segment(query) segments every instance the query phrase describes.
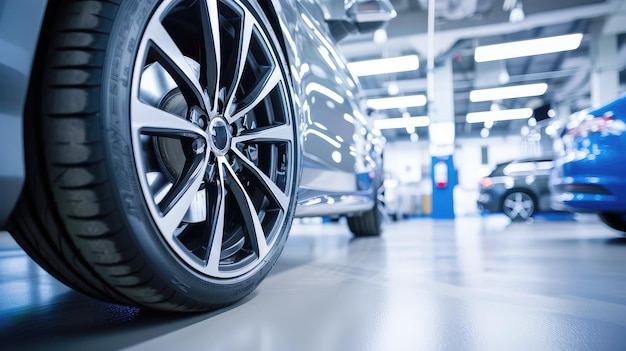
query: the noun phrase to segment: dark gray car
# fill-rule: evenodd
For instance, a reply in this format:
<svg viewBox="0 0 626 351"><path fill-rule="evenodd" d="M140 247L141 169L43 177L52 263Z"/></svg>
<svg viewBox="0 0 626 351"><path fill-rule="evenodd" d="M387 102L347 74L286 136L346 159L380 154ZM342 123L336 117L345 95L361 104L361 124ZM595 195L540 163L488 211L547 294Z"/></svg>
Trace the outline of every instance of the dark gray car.
<svg viewBox="0 0 626 351"><path fill-rule="evenodd" d="M310 0L189 0L55 1L2 1L0 5L0 226L11 233L29 255L59 280L86 294L106 301L172 311L197 311L218 308L249 295L267 274L281 253L294 216L346 215L354 236L380 235L383 226L380 212L382 139L370 129L363 93L333 45L346 34L373 31L396 15L388 0L351 0L343 18L327 20L318 4Z"/></svg>
<svg viewBox="0 0 626 351"><path fill-rule="evenodd" d="M477 203L479 209L491 212L500 212L506 214L511 220L526 220L539 211L550 211L550 192L548 186L549 177L553 167L553 157L540 157L523 159L498 164L492 172L481 180L479 197Z"/></svg>

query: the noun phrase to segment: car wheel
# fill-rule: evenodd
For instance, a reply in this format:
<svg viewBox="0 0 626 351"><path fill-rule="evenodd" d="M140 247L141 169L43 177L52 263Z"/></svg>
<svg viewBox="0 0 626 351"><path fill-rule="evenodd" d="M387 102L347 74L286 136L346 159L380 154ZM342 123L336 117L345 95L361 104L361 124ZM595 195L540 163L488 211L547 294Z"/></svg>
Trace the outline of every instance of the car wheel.
<svg viewBox="0 0 626 351"><path fill-rule="evenodd" d="M626 232L626 213L598 213L599 217L605 224L614 229L619 231Z"/></svg>
<svg viewBox="0 0 626 351"><path fill-rule="evenodd" d="M347 217L348 225L350 230L356 238L357 237L378 236L382 234L384 218L386 218L387 214L385 206L384 195L384 185L380 181L376 191L375 204L373 208L365 212L355 215Z"/></svg>
<svg viewBox="0 0 626 351"><path fill-rule="evenodd" d="M531 195L523 191L512 191L505 196L502 203L502 210L512 221L525 221L534 215L536 204L535 206L535 201Z"/></svg>
<svg viewBox="0 0 626 351"><path fill-rule="evenodd" d="M143 1L122 1L118 6L109 1L68 1L53 17L55 22L41 64L41 85L33 90L33 96L42 101L40 110L34 109L26 122L27 185L11 222L11 232L27 252L53 275L75 289L102 300L169 311L206 311L228 305L248 295L264 278L281 253L293 218L299 171L299 152L287 65L269 21L257 3L240 0L185 0Z"/></svg>

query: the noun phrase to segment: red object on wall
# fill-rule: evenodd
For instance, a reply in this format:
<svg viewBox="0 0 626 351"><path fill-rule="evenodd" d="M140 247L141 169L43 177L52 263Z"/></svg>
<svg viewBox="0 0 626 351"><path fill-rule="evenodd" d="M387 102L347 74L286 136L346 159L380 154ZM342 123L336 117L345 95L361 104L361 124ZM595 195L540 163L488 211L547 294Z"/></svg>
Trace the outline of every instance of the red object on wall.
<svg viewBox="0 0 626 351"><path fill-rule="evenodd" d="M435 164L434 169L434 177L435 185L439 188L443 188L447 186L448 182L448 167L445 161L440 161Z"/></svg>

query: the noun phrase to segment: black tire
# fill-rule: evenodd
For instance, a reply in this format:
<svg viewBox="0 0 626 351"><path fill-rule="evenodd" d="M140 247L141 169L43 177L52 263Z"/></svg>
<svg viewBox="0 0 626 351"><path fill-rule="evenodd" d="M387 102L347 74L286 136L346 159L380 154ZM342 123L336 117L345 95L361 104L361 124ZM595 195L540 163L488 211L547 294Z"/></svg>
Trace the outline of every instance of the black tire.
<svg viewBox="0 0 626 351"><path fill-rule="evenodd" d="M526 221L534 215L537 204L535 198L528 192L521 190L514 190L504 195L501 206L503 213L509 217L513 221Z"/></svg>
<svg viewBox="0 0 626 351"><path fill-rule="evenodd" d="M607 225L613 229L624 232L626 232L626 213L610 213L604 212L606 213L599 213L598 215L601 220Z"/></svg>
<svg viewBox="0 0 626 351"><path fill-rule="evenodd" d="M38 65L42 71L31 91L31 106L41 106L30 111L25 122L27 173L25 189L10 222L10 233L39 264L65 284L95 298L116 303L169 311L205 311L228 305L248 295L268 273L284 247L295 210L300 151L291 99L288 68L269 21L256 2L244 0L215 0L197 1L175 0L130 0L126 1L65 1L56 12L48 14L49 39L42 43Z"/></svg>
<svg viewBox="0 0 626 351"><path fill-rule="evenodd" d="M385 207L384 196L384 185L380 181L375 196L375 204L373 208L365 212L347 217L348 226L350 230L355 237L366 237L379 236L382 234L384 221L387 215Z"/></svg>

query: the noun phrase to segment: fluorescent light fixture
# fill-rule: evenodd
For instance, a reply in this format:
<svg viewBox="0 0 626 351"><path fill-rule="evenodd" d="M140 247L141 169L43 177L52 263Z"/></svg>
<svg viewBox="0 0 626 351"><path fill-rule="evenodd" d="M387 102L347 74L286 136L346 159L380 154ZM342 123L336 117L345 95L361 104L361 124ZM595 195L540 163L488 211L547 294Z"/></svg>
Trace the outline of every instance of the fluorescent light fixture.
<svg viewBox="0 0 626 351"><path fill-rule="evenodd" d="M486 89L476 90L471 91L469 97L472 102L490 101L523 97L538 96L545 94L548 87L546 83L539 83L535 84L531 84Z"/></svg>
<svg viewBox="0 0 626 351"><path fill-rule="evenodd" d="M428 116L416 116L414 117L397 118L393 118L379 119L374 121L374 127L378 129L398 129L416 127L424 127L430 125L430 120Z"/></svg>
<svg viewBox="0 0 626 351"><path fill-rule="evenodd" d="M475 51L475 62L483 62L506 59L529 56L573 50L579 47L583 36L584 35L580 33L535 39L499 44L477 47Z"/></svg>
<svg viewBox="0 0 626 351"><path fill-rule="evenodd" d="M356 76L363 76L383 74L402 72L416 70L419 68L419 60L417 55L407 55L396 57L354 62L348 63L348 67L352 74Z"/></svg>
<svg viewBox="0 0 626 351"><path fill-rule="evenodd" d="M367 106L379 110L397 108L416 107L425 106L427 101L425 95L411 95L407 96L403 96L385 98L371 99L367 100Z"/></svg>
<svg viewBox="0 0 626 351"><path fill-rule="evenodd" d="M521 119L530 118L533 114L533 110L530 108L522 108L518 109L513 109L493 111L475 112L469 113L466 115L466 119L467 123L483 123L487 121L499 121Z"/></svg>

